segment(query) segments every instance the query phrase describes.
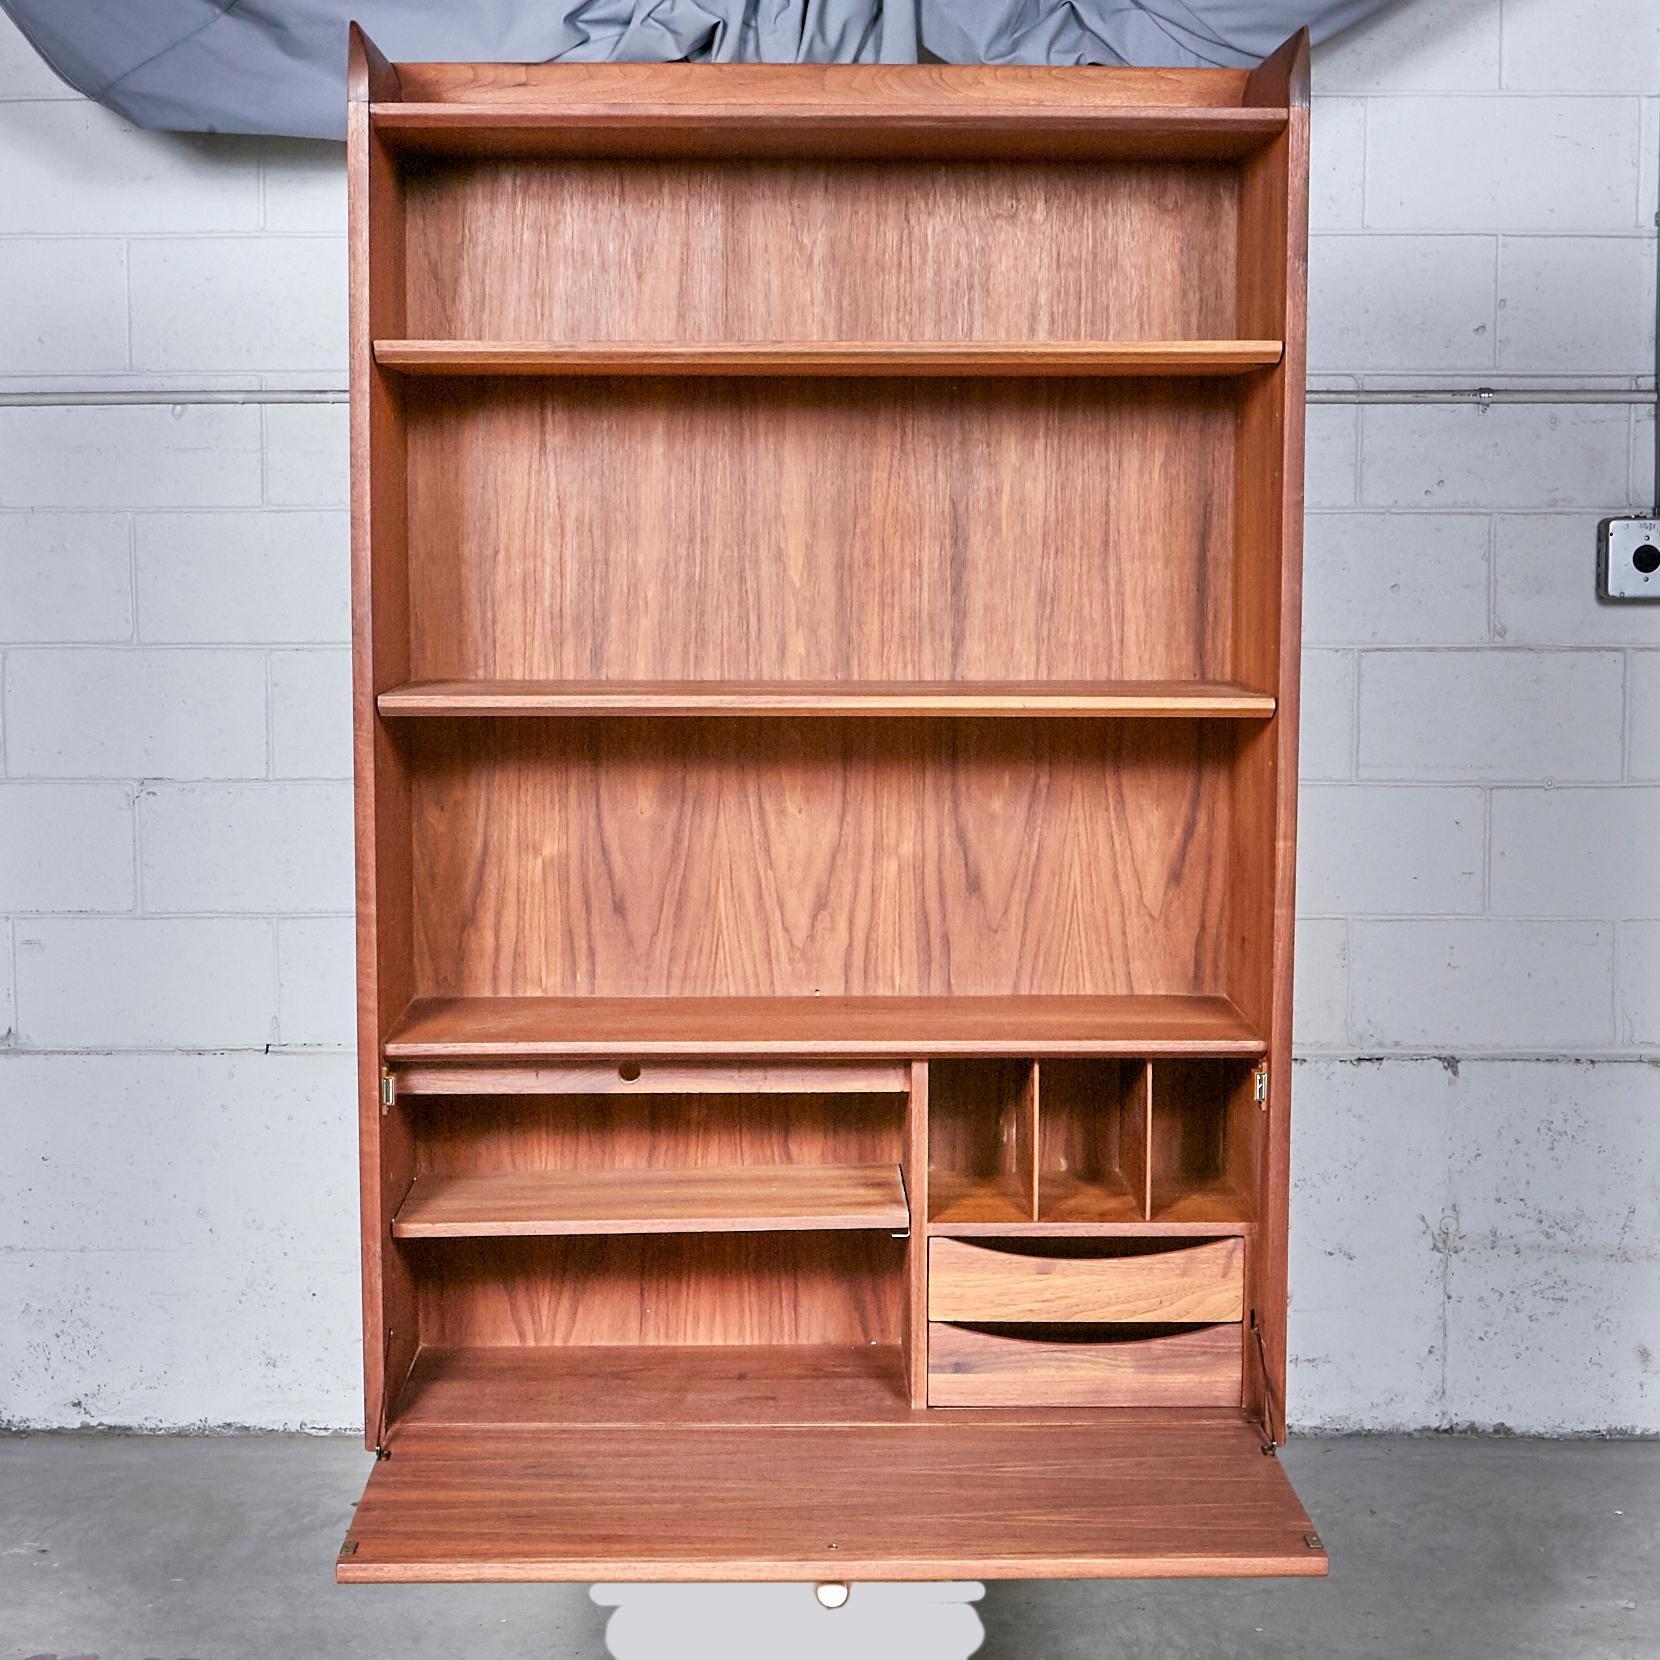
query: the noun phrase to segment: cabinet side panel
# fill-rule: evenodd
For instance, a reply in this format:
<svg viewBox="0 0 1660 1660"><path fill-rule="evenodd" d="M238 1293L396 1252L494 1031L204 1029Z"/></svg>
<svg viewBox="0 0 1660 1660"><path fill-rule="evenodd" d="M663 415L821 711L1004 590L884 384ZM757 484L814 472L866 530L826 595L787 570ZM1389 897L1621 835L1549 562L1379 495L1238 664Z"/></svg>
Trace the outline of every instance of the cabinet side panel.
<svg viewBox="0 0 1660 1660"><path fill-rule="evenodd" d="M1247 1367L1247 1405L1283 1434L1292 990L1306 349L1308 109L1293 95L1286 136L1245 166L1241 199L1239 318L1242 330L1268 330L1286 342L1282 364L1255 384L1241 406L1237 456L1235 676L1279 699L1275 720L1249 737L1234 772L1228 987L1247 1018L1268 1034L1268 1118L1256 1210L1261 1223L1252 1255L1250 1302L1262 1331L1263 1364Z"/></svg>
<svg viewBox="0 0 1660 1660"><path fill-rule="evenodd" d="M405 449L401 415L392 386L373 364L374 336L401 329L403 320L402 203L395 163L369 128L368 104L355 96L349 107L348 154L351 311L351 493L354 741L357 872L357 1006L366 1439L372 1443L388 1409L386 1380L401 1381L413 1359L416 1340L414 1284L389 1239L390 1220L412 1177L412 1148L403 1114L380 1110L379 1082L381 1043L410 997L411 947L409 789L406 767L375 711L376 694L408 677L408 595L405 523Z"/></svg>

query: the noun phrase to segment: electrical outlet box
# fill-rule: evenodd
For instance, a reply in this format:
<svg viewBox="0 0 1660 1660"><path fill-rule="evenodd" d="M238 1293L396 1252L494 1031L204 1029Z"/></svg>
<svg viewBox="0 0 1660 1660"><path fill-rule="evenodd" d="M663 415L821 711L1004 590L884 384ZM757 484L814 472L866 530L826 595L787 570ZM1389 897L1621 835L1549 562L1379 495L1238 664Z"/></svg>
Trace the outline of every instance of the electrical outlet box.
<svg viewBox="0 0 1660 1660"><path fill-rule="evenodd" d="M1660 600L1660 517L1622 516L1603 519L1599 525L1598 556L1598 588L1602 597L1612 600Z"/></svg>

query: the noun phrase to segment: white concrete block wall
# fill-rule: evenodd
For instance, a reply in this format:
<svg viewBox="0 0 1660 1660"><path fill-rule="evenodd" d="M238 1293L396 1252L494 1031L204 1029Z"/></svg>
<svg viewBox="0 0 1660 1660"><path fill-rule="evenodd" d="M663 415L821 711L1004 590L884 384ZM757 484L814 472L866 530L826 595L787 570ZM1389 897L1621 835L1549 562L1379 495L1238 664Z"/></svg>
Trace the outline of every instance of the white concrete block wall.
<svg viewBox="0 0 1660 1660"><path fill-rule="evenodd" d="M0 21L0 395L159 390L157 403L0 406L0 1030L0 1422L347 1427L359 1413L352 975L348 610L343 376L345 321L344 190L336 146L143 135L66 91ZM166 400L235 389L256 394L243 405ZM261 402L277 388L334 396L323 404Z"/></svg>
<svg viewBox="0 0 1660 1660"><path fill-rule="evenodd" d="M1648 873L1660 820L1660 610L1599 606L1592 587L1594 520L1649 498L1653 426L1633 394L1651 374L1655 212L1660 176L1660 13L1650 0L1410 0L1317 56L1312 218L1308 535L1290 1413L1303 1425L1660 1431L1660 892ZM0 1419L35 1424L350 1426L358 1411L352 1103L343 194L339 150L322 144L144 135L65 90L0 23L0 396L0 538L0 1166ZM121 390L152 395L142 404L42 402ZM1479 385L1529 401L1472 401Z"/></svg>
<svg viewBox="0 0 1660 1660"><path fill-rule="evenodd" d="M1306 572L1305 757L1300 863L1291 1412L1299 1422L1361 1429L1415 1425L1660 1431L1660 1242L1652 1236L1660 1205L1660 901L1642 875L1660 831L1660 610L1598 603L1591 550L1598 517L1650 504L1652 424L1631 390L1652 385L1660 12L1647 0L1411 0L1316 58L1316 99L1342 134L1337 178L1326 175L1312 207L1310 364L1320 403L1311 411ZM1409 399L1410 389L1442 389L1444 402ZM1457 394L1495 388L1490 404Z"/></svg>

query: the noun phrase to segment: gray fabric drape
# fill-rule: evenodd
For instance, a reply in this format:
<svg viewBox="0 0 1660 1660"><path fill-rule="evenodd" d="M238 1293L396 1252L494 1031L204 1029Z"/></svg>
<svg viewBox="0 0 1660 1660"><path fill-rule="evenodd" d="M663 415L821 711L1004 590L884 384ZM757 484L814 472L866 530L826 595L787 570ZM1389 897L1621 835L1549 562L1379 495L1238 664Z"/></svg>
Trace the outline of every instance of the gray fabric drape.
<svg viewBox="0 0 1660 1660"><path fill-rule="evenodd" d="M919 55L953 62L1215 66L1256 62L1305 23L1318 42L1379 8L1389 0L957 0L594 0L0 0L48 63L71 85L145 127L339 138L343 132L345 25L354 17L389 57L395 60L549 61L915 61Z"/></svg>

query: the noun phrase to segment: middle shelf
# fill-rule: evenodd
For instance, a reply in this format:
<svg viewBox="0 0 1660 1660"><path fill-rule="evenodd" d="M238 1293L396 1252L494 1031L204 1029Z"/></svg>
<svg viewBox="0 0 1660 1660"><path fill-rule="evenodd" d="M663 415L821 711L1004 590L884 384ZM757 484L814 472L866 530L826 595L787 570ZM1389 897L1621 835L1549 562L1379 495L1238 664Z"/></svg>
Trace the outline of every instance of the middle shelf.
<svg viewBox="0 0 1660 1660"><path fill-rule="evenodd" d="M430 997L413 1000L383 1046L390 1062L568 1056L866 1056L904 1059L943 1055L1158 1056L1260 1056L1266 1051L1263 1037L1225 995L1122 995L686 997Z"/></svg>
<svg viewBox="0 0 1660 1660"><path fill-rule="evenodd" d="M678 681L593 681L430 679L397 685L379 694L377 706L382 717L535 716L677 716L968 717L1099 716L1178 719L1208 718L1267 719L1275 713L1276 697L1231 681L973 681L849 682L696 680Z"/></svg>
<svg viewBox="0 0 1660 1660"><path fill-rule="evenodd" d="M1276 339L1086 340L755 340L584 340L532 341L440 339L376 339L373 348L379 367L409 375L569 375L860 376L1195 376L1242 375L1279 364L1284 343Z"/></svg>
<svg viewBox="0 0 1660 1660"><path fill-rule="evenodd" d="M896 1164L840 1165L803 1164L676 1168L514 1170L418 1175L392 1223L395 1238L543 1237L588 1234L873 1230L904 1231L910 1222L900 1170Z"/></svg>

